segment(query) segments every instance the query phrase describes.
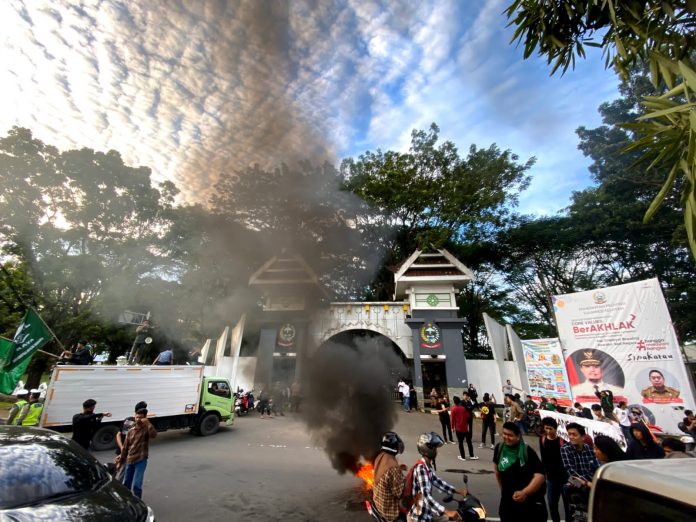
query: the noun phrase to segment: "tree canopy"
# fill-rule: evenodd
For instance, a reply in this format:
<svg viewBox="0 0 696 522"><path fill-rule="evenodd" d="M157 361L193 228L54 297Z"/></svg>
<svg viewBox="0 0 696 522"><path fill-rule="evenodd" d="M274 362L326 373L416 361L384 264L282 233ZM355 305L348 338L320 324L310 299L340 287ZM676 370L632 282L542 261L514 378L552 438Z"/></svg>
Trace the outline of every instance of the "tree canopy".
<svg viewBox="0 0 696 522"><path fill-rule="evenodd" d="M551 75L560 68L565 72L575 62L576 56L585 58L584 45L602 48L608 66L612 64L624 80L628 80L633 68L647 64L654 87L666 86L667 92L642 97L644 110L632 121L623 121L633 134L623 150L640 152L636 161L647 165L646 170L666 166L659 189L652 192L652 204L647 205L643 220L649 222L675 186L679 186L684 225L691 253L696 257L696 117L694 112L696 92L696 72L692 59L696 46L696 3L692 0L552 0L514 0L505 11L512 25L516 26L512 40L523 44L525 60L536 51L553 64Z"/></svg>

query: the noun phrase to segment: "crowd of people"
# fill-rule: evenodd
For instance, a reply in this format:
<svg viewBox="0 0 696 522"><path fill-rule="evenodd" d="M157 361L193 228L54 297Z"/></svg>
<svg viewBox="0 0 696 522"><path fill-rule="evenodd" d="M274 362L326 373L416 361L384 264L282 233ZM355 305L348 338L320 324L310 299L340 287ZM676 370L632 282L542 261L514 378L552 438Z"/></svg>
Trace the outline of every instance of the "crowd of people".
<svg viewBox="0 0 696 522"><path fill-rule="evenodd" d="M555 398L541 397L538 403L527 396L524 401L508 380L502 390L504 397L501 442L495 443L498 404L492 394L484 393L480 402L474 385L470 385L461 398L455 395L450 406L448 395L432 388L428 394L432 413L438 415L443 436L433 433L442 444L454 444L453 432L459 445L459 460L466 460L465 441L470 459L479 459L474 454L472 440L474 415L481 419L482 432L479 448L490 447L493 451L494 469L501 493L499 512L501 521L512 520L546 521L549 515L554 522L561 521L560 507L562 503L566 521L572 519L573 511L586 504L595 471L605 463L622 460L696 457L679 439L671 437L658 441L651 431L639 407L629 408L624 401L614 405L612 391L596 389L597 403L587 407L577 403L570 407L562 407ZM582 418L609 423L621 428L627 444L623 447L615 438L601 434L591 437L580 422L571 422L565 425L567 441L559 437L557 418L539 415L540 410L553 411ZM409 511L409 520L435 520L446 515L445 508L433 502L425 492L432 486L425 484L428 476L436 476L431 472L425 472L426 479L419 479L424 489L420 511ZM523 439L530 430L530 418L538 422L539 453ZM684 432L696 435L696 418L691 410L685 410L686 416L680 426ZM385 506L383 488L375 481L375 491L383 491L375 499L376 507ZM447 492L449 487L431 478L429 482ZM385 520L397 520L386 516ZM413 485L414 492L419 486Z"/></svg>

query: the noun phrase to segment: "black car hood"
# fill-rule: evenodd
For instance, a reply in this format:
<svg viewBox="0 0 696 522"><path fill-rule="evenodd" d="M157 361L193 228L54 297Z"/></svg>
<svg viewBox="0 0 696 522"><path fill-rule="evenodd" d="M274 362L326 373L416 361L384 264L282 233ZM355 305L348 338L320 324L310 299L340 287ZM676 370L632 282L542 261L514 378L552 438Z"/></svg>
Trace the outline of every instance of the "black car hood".
<svg viewBox="0 0 696 522"><path fill-rule="evenodd" d="M135 497L119 482L113 478L99 489L56 500L49 500L43 503L16 509L0 510L0 518L4 521L19 522L52 521L118 522L131 521L138 522L147 520L147 508L144 502Z"/></svg>

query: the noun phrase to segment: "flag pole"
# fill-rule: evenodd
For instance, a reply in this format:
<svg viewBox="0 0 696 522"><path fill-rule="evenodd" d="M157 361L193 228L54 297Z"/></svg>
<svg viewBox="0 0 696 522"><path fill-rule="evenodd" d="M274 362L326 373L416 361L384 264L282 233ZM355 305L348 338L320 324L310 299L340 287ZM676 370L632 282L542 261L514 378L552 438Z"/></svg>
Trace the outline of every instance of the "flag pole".
<svg viewBox="0 0 696 522"><path fill-rule="evenodd" d="M46 323L34 307L28 307L35 312L37 316L41 321L53 337L60 347L61 351L66 351L64 346L52 330ZM43 353L54 356L60 358L55 354L50 353L42 350L37 350Z"/></svg>

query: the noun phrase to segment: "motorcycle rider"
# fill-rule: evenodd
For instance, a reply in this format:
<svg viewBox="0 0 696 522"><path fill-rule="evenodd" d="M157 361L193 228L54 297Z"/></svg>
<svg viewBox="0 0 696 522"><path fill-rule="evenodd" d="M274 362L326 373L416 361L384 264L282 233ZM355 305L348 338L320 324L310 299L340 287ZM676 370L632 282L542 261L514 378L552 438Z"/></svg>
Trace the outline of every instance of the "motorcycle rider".
<svg viewBox="0 0 696 522"><path fill-rule="evenodd" d="M381 450L374 462L374 482L373 495L374 505L383 519L390 522L397 520L399 513L399 504L405 484L403 472L407 467L397 461L396 456L404 452L404 443L397 433L390 431L383 435L381 443Z"/></svg>
<svg viewBox="0 0 696 522"><path fill-rule="evenodd" d="M444 445L443 439L435 432L421 434L418 439L417 446L418 451L422 457L418 460L412 472L411 495L414 501L407 515L407 522L425 522L451 520L459 519L458 513L453 510L448 510L431 495L433 486L450 495L457 493L465 497L468 493L467 489L458 490L438 477L435 472L435 461L438 448Z"/></svg>

